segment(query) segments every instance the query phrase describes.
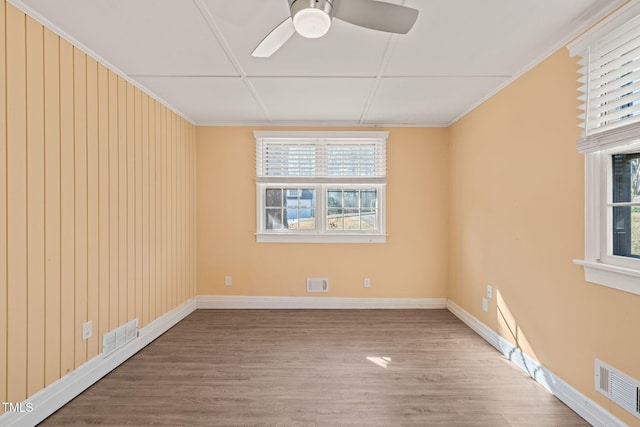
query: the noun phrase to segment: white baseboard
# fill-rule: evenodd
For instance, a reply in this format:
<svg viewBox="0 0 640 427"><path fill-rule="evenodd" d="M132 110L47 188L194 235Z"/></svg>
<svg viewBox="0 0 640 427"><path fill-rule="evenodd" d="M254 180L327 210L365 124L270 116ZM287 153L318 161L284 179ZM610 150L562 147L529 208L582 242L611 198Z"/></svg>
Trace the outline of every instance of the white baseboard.
<svg viewBox="0 0 640 427"><path fill-rule="evenodd" d="M282 297L260 296L233 296L199 295L196 299L197 309L447 309L447 302L446 298L351 298L329 297Z"/></svg>
<svg viewBox="0 0 640 427"><path fill-rule="evenodd" d="M0 425L13 427L34 426L49 416L92 385L172 327L196 309L196 302L194 298L190 300L155 320L139 330L138 337L106 357L101 353L73 371L22 402L21 408L32 408L32 412L7 412L0 416Z"/></svg>
<svg viewBox="0 0 640 427"><path fill-rule="evenodd" d="M494 331L467 312L450 299L447 304L447 308L457 317L531 377L587 421L595 427L623 427L627 425L616 418L608 411L581 393L566 382L554 374L541 364L500 336Z"/></svg>

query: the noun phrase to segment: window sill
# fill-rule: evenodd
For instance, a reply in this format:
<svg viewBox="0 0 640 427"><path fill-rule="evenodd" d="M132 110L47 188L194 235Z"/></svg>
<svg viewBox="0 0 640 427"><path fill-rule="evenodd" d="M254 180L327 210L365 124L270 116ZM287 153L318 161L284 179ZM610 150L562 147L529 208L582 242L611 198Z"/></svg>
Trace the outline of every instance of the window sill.
<svg viewBox="0 0 640 427"><path fill-rule="evenodd" d="M386 243L387 234L306 234L264 233L255 234L257 243L356 243L375 244Z"/></svg>
<svg viewBox="0 0 640 427"><path fill-rule="evenodd" d="M581 260L573 260L575 264L580 265L584 268L586 281L631 293L640 295L640 270L613 265L600 262L596 262Z"/></svg>

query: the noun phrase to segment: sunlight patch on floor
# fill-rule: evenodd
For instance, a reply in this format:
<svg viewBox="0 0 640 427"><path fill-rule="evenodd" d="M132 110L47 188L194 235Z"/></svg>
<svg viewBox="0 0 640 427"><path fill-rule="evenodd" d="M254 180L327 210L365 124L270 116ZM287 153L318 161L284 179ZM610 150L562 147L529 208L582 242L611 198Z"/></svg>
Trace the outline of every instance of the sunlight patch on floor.
<svg viewBox="0 0 640 427"><path fill-rule="evenodd" d="M379 366L386 369L391 361L392 359L389 357L378 357L368 356L370 357L366 357L366 359Z"/></svg>

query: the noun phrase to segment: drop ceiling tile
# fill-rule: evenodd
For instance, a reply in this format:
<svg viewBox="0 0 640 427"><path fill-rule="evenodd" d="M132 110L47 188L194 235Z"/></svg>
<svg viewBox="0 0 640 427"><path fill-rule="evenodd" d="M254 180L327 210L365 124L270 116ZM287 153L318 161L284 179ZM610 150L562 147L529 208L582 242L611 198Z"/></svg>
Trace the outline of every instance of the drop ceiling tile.
<svg viewBox="0 0 640 427"><path fill-rule="evenodd" d="M435 126L448 125L461 114L469 109L477 101L488 95L496 87L506 82L506 78L486 77L460 78L447 77L436 77L432 78L385 78L381 80L363 121L367 124L393 124Z"/></svg>
<svg viewBox="0 0 640 427"><path fill-rule="evenodd" d="M98 1L76 0L25 0L26 4L64 31L125 73L131 75L238 75L237 71L224 52L199 10L192 1L156 0L120 0Z"/></svg>
<svg viewBox="0 0 640 427"><path fill-rule="evenodd" d="M242 79L230 77L142 77L137 79L141 84L180 111L197 124L218 124L222 125L231 124L239 124L247 122L265 122L267 118Z"/></svg>
<svg viewBox="0 0 640 427"><path fill-rule="evenodd" d="M385 75L400 76L436 76L440 75L477 76L511 76L519 72L552 49L560 48L556 44L575 29L585 10L598 3L604 4L607 0L543 0L529 1L493 0L453 2L449 1L431 1L409 0L406 5L421 9L418 21L410 33L398 40L385 71Z"/></svg>
<svg viewBox="0 0 640 427"><path fill-rule="evenodd" d="M349 122L349 124L357 124L360 118L376 79L367 78L266 78L254 78L250 80L263 102L272 121L276 123L281 122L303 122L336 123Z"/></svg>

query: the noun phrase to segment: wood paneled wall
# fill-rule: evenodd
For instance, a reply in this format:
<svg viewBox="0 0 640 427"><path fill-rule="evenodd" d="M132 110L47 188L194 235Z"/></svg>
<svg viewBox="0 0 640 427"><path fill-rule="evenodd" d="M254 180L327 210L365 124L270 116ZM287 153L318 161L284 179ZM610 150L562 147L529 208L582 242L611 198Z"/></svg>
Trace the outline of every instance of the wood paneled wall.
<svg viewBox="0 0 640 427"><path fill-rule="evenodd" d="M136 317L142 327L195 295L195 127L4 0L0 8L0 118L0 401L18 403L75 369L101 352L101 335ZM82 341L82 323L92 320L93 337Z"/></svg>

